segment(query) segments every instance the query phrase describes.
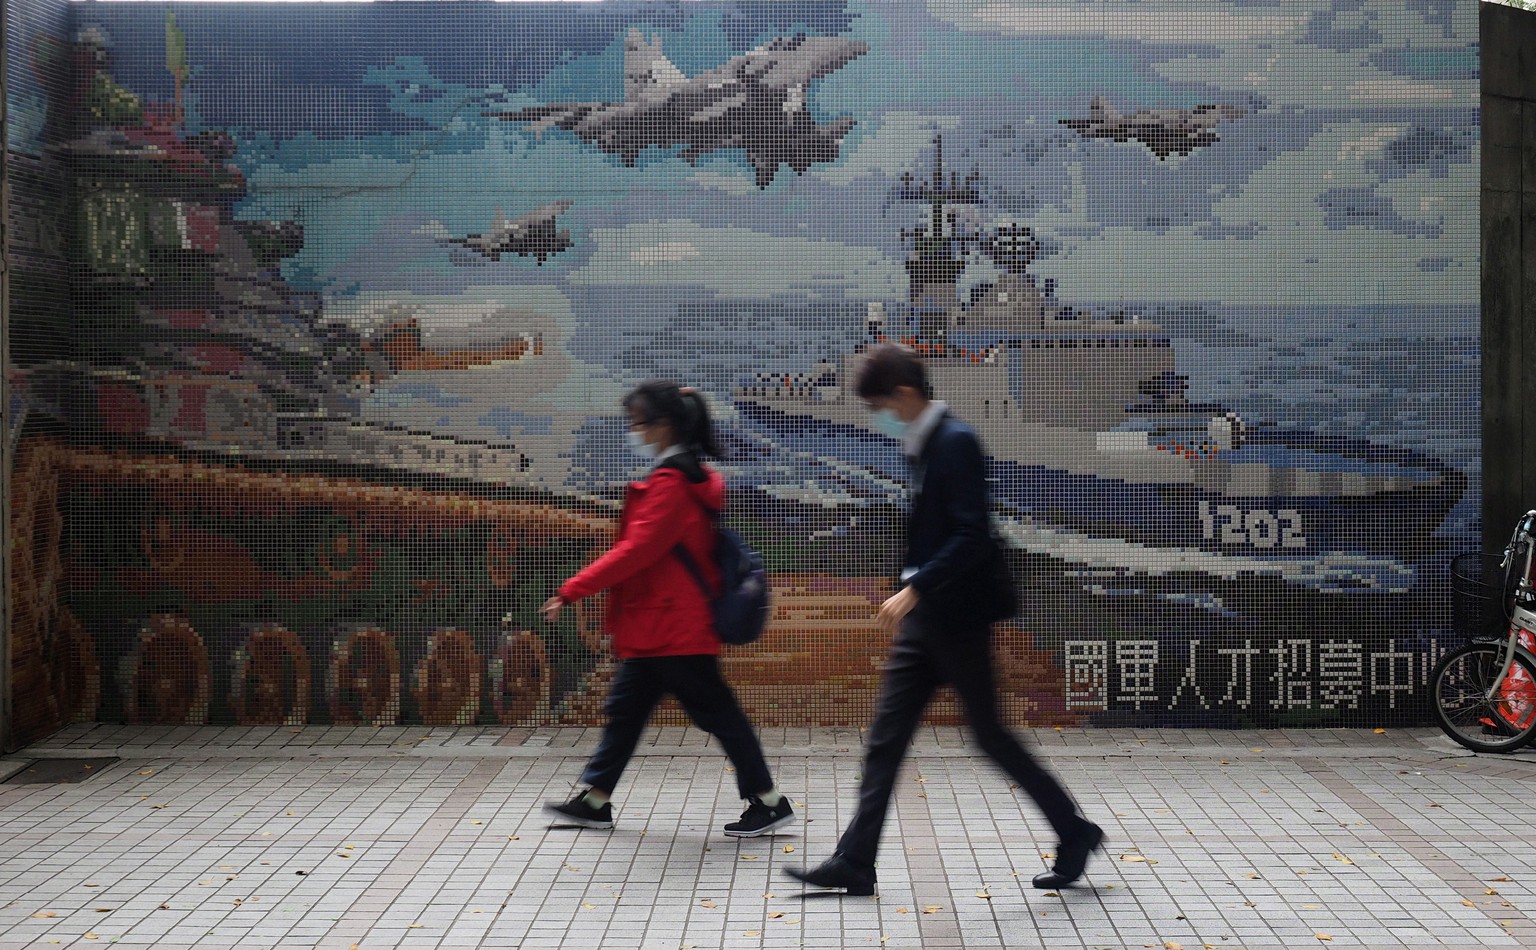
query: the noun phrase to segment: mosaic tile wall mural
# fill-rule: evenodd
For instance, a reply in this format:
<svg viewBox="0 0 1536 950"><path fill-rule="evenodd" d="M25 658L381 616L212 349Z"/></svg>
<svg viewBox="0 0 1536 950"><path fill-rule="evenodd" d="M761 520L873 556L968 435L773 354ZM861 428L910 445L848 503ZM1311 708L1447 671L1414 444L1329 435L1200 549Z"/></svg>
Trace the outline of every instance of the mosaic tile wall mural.
<svg viewBox="0 0 1536 950"><path fill-rule="evenodd" d="M762 642L726 651L725 669L758 724L863 724L886 646L872 619L899 566L905 463L846 386L850 362L874 340L903 340L925 354L938 396L979 431L1025 605L995 638L1006 711L1016 724L1392 724L1426 719L1423 680L1449 644L1448 556L1478 546L1478 58L1476 5L1425 0L811 3L97 4L72 6L68 35L12 34L12 151L65 164L71 177L69 323L65 349L12 354L20 443L13 528L25 521L26 572L54 577L45 642L57 717L166 722L537 724L593 722L611 672L597 603L547 626L534 608L609 538L623 487L644 465L625 449L621 397L639 380L674 377L706 392L725 439L730 521L766 553L778 611ZM39 70L63 61L70 79L50 87ZM953 700L939 701L935 720L959 720Z"/></svg>

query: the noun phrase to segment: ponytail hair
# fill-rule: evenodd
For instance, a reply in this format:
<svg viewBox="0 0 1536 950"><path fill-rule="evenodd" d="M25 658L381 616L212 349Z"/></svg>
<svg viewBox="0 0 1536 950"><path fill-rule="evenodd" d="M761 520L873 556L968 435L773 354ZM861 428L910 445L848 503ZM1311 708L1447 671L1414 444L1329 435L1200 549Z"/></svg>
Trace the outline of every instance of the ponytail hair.
<svg viewBox="0 0 1536 950"><path fill-rule="evenodd" d="M625 410L638 410L647 421L663 420L667 422L681 445L686 450L718 459L724 457L715 439L707 404L702 394L691 387L681 387L672 380L649 380L639 385L626 396L623 403Z"/></svg>

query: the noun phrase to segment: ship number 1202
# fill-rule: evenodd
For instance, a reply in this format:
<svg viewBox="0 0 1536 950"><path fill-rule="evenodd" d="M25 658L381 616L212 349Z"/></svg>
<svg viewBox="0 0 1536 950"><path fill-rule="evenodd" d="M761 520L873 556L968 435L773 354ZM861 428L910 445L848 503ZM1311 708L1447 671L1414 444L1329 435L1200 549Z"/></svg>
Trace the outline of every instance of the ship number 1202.
<svg viewBox="0 0 1536 950"><path fill-rule="evenodd" d="M1308 542L1303 532L1301 515L1296 509L1245 509L1236 505L1212 505L1207 501L1200 501L1198 507L1203 537L1207 540L1219 540L1222 545L1248 545L1259 549L1305 547Z"/></svg>

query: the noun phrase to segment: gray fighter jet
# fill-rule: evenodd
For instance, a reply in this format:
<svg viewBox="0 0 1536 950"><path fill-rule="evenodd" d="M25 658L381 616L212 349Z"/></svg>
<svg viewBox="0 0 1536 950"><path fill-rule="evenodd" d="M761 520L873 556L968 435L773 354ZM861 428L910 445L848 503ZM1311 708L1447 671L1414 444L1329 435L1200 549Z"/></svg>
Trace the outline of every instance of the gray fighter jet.
<svg viewBox="0 0 1536 950"><path fill-rule="evenodd" d="M807 86L812 80L825 76L868 51L867 44L838 37L781 36L694 77L686 77L663 53L659 38L648 42L636 28L630 28L625 41L625 101L619 102L557 103L486 115L514 122L527 122L538 134L551 127L565 130L632 166L648 146L684 146L680 156L693 165L705 153L726 149L742 148L755 169L758 187L767 187L782 163L801 174L814 163L837 160L842 139L856 122L842 116L823 127L815 122L807 108Z"/></svg>
<svg viewBox="0 0 1536 950"><path fill-rule="evenodd" d="M458 237L450 234L436 221L427 226L427 231L444 243L459 245L493 260L499 260L501 255L509 253L535 257L540 265L551 256L573 246L569 230L556 228L556 218L572 206L572 201L563 200L549 203L509 221L497 210L488 232Z"/></svg>
<svg viewBox="0 0 1536 950"><path fill-rule="evenodd" d="M1133 139L1143 142L1161 161L1171 155L1187 155L1197 148L1215 143L1220 138L1212 128L1220 121L1236 119L1246 114L1246 110L1231 105L1197 105L1193 109L1165 108L1140 110L1130 115L1122 115L1101 96L1094 96L1091 102L1089 118L1062 119L1058 121L1089 138L1109 138L1121 143Z"/></svg>

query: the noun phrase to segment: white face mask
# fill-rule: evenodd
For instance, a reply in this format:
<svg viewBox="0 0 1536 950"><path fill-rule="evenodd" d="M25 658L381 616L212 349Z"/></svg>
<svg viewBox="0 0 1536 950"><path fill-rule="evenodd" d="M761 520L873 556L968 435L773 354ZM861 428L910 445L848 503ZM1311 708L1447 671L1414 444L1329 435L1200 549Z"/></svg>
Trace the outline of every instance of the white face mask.
<svg viewBox="0 0 1536 950"><path fill-rule="evenodd" d="M659 447L646 441L640 433L630 428L626 433L627 442L631 450L637 455L643 458L653 458L659 453Z"/></svg>
<svg viewBox="0 0 1536 950"><path fill-rule="evenodd" d="M876 429L880 432L892 438L901 439L905 437L909 424L897 417L893 410L886 407L873 412L873 422Z"/></svg>

